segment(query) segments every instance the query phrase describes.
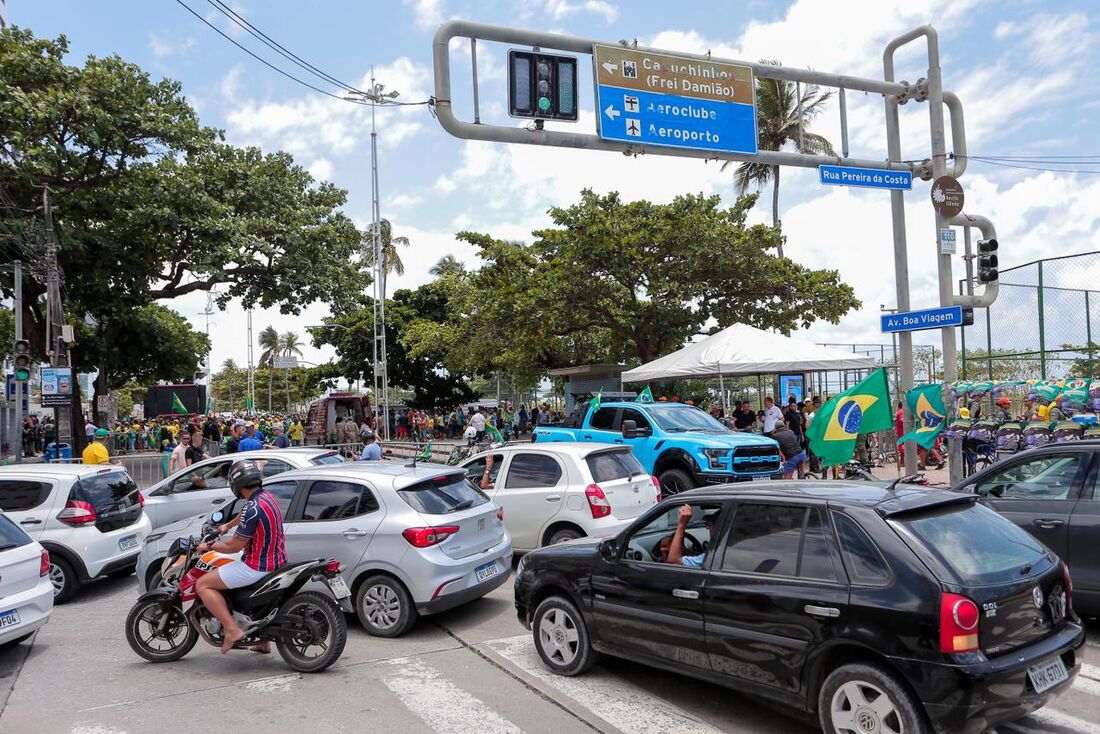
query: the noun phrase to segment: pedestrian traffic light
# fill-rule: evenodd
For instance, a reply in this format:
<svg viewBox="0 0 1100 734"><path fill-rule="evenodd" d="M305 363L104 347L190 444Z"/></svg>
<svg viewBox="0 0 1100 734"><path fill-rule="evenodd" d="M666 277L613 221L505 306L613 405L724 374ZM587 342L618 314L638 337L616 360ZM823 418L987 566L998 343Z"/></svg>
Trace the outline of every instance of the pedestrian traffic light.
<svg viewBox="0 0 1100 734"><path fill-rule="evenodd" d="M19 339L14 342L13 354L14 372L14 379L18 382L26 382L31 377L31 357L29 340L24 339Z"/></svg>
<svg viewBox="0 0 1100 734"><path fill-rule="evenodd" d="M998 247L998 243L996 239L978 241L978 280L982 283L988 283L997 281L999 276L998 267L998 258L997 254Z"/></svg>
<svg viewBox="0 0 1100 734"><path fill-rule="evenodd" d="M514 117L571 121L575 122L578 118L577 93L577 61L575 57L511 50L509 54L509 114Z"/></svg>

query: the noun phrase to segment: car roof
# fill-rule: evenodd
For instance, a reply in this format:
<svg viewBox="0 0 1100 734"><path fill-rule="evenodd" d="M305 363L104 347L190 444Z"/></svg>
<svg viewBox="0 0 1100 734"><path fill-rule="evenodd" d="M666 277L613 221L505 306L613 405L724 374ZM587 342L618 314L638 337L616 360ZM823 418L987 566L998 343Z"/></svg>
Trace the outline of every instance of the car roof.
<svg viewBox="0 0 1100 734"><path fill-rule="evenodd" d="M356 479L372 479L377 482L391 479L393 488L399 490L422 481L446 475L465 477L465 473L459 468L424 462L417 462L414 467L411 462L384 460L380 461L358 461L295 469L274 476L280 479L294 479L316 477L330 479L337 477Z"/></svg>
<svg viewBox="0 0 1100 734"><path fill-rule="evenodd" d="M570 442L556 442L531 442L513 443L473 454L462 462L467 464L469 460L491 454L513 451L533 451L566 454L582 458L599 451L630 451L630 446L604 443L568 441Z"/></svg>
<svg viewBox="0 0 1100 734"><path fill-rule="evenodd" d="M107 471L125 471L127 467L111 464L102 464L88 465L72 462L59 462L55 463L29 463L0 466L0 477L4 474L30 474L60 477L77 477L100 473Z"/></svg>
<svg viewBox="0 0 1100 734"><path fill-rule="evenodd" d="M952 492L948 490L901 485L892 488L890 482L849 481L837 480L815 481L772 480L765 486L758 485L730 484L694 489L681 494L694 500L722 500L746 498L761 499L786 499L795 498L823 500L836 507L870 507L883 516L892 516L929 508L954 504L969 504L976 501L975 495Z"/></svg>

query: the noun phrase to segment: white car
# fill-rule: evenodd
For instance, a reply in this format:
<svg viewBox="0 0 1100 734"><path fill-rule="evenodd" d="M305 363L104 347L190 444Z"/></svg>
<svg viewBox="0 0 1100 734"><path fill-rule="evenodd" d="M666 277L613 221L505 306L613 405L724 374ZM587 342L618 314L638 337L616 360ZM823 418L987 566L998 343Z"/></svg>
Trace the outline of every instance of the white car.
<svg viewBox="0 0 1100 734"><path fill-rule="evenodd" d="M133 572L144 540L151 530L151 524L143 509L144 499L126 469L117 465L89 465L56 463L0 466L0 510L49 553L49 578L54 590L54 603L62 603L72 598L83 582L101 576L126 576Z"/></svg>
<svg viewBox="0 0 1100 734"><path fill-rule="evenodd" d="M494 487L485 491L504 511L504 521L517 553L582 537L613 534L660 500L660 491L658 482L646 472L627 446L573 442L511 444L492 450L494 465L490 477ZM461 464L469 479L479 487L490 451L473 456Z"/></svg>
<svg viewBox="0 0 1100 734"><path fill-rule="evenodd" d="M54 590L49 578L49 553L1 511L0 513L0 646L19 643L28 638L33 632L47 623L52 612L54 599Z"/></svg>
<svg viewBox="0 0 1100 734"><path fill-rule="evenodd" d="M233 453L210 458L196 463L149 487L145 492L145 508L154 529L197 515L206 514L233 499L227 480L229 470L234 462L246 459L263 462L264 477L269 477L294 469L343 463L344 459L335 451L319 448L300 447Z"/></svg>

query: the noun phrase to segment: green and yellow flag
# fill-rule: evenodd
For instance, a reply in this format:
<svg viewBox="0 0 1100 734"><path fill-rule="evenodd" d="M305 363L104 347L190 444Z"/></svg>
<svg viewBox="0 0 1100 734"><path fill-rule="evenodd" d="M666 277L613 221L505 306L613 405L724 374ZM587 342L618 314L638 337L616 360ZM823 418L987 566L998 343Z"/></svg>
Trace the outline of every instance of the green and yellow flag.
<svg viewBox="0 0 1100 734"><path fill-rule="evenodd" d="M603 388L601 387L598 393L592 400L590 403L590 410L593 415L598 411L601 405L601 401Z"/></svg>
<svg viewBox="0 0 1100 734"><path fill-rule="evenodd" d="M502 434L493 425L486 423L486 432L490 433L494 437L496 441L502 444L506 444L506 441Z"/></svg>
<svg viewBox="0 0 1100 734"><path fill-rule="evenodd" d="M650 403L654 402L653 394L650 387L646 386L640 394L636 397L635 402L642 403Z"/></svg>
<svg viewBox="0 0 1100 734"><path fill-rule="evenodd" d="M905 399L911 414L916 418L916 428L897 440L899 445L905 441L912 440L924 449L931 449L939 433L944 429L946 412L943 400L942 386L935 384L916 387L906 392Z"/></svg>
<svg viewBox="0 0 1100 734"><path fill-rule="evenodd" d="M172 412L179 414L186 414L190 412L183 404L177 394L173 391L172 398Z"/></svg>
<svg viewBox="0 0 1100 734"><path fill-rule="evenodd" d="M432 453L432 443L430 440L420 451L415 457L419 460L427 461L431 459Z"/></svg>
<svg viewBox="0 0 1100 734"><path fill-rule="evenodd" d="M813 421L806 432L812 450L826 466L846 463L853 456L857 435L864 433L890 429L893 425L886 372L881 367L856 385L828 401L815 413Z"/></svg>

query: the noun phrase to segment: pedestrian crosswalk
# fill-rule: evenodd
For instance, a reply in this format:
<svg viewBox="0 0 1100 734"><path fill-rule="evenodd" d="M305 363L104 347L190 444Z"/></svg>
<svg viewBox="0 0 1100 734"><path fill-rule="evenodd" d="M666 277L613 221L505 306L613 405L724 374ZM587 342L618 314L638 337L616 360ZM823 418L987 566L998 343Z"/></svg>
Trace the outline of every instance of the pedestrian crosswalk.
<svg viewBox="0 0 1100 734"><path fill-rule="evenodd" d="M402 704L437 732L481 732L485 734L519 734L522 729L494 711L479 699L461 688L424 660L412 658L398 658L387 661L394 672L385 675L381 680L400 700Z"/></svg>

